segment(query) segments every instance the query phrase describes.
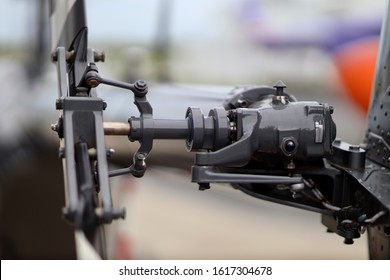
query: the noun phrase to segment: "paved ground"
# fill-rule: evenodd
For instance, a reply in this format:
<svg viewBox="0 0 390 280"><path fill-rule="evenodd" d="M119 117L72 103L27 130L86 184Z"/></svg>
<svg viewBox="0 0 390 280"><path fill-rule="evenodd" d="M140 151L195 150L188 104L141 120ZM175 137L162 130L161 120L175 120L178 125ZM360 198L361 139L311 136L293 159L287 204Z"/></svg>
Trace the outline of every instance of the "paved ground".
<svg viewBox="0 0 390 280"><path fill-rule="evenodd" d="M174 169L158 168L149 168L148 175L138 181L130 177L120 180L116 200L127 207L128 213L127 219L113 225L117 239L115 253L110 257L117 258L131 257L145 259L366 259L368 255L365 235L351 246L343 245L343 239L335 234L326 233L325 227L320 224L320 215L255 199L244 194L226 185L214 185L211 190L201 192L197 190L197 185L191 183L189 174Z"/></svg>

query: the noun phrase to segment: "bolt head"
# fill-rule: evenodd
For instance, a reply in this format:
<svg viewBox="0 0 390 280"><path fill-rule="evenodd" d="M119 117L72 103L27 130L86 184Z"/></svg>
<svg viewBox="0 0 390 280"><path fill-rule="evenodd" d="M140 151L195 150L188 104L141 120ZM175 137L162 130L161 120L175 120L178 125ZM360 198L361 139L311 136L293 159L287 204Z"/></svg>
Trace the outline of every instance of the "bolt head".
<svg viewBox="0 0 390 280"><path fill-rule="evenodd" d="M57 62L58 58L58 56L57 51L53 51L55 52L51 53L51 61L53 62Z"/></svg>
<svg viewBox="0 0 390 280"><path fill-rule="evenodd" d="M62 110L63 108L63 101L61 99L57 99L56 101L55 108L56 106L56 110Z"/></svg>
<svg viewBox="0 0 390 280"><path fill-rule="evenodd" d="M135 95L138 97L143 97L147 94L148 90L147 84L146 81L142 80L137 80L134 84L134 89L136 90Z"/></svg>
<svg viewBox="0 0 390 280"><path fill-rule="evenodd" d="M99 84L99 83L98 79L92 78L91 78L87 80L87 83L89 87L94 88L98 86Z"/></svg>
<svg viewBox="0 0 390 280"><path fill-rule="evenodd" d="M359 151L360 150L360 146L358 145L350 145L349 148L349 150L354 151Z"/></svg>
<svg viewBox="0 0 390 280"><path fill-rule="evenodd" d="M210 189L210 184L208 183L198 183L199 187L199 190L202 191L209 189Z"/></svg>
<svg viewBox="0 0 390 280"><path fill-rule="evenodd" d="M239 99L237 102L240 107L244 107L244 108L248 106L248 105L247 101L243 99Z"/></svg>
<svg viewBox="0 0 390 280"><path fill-rule="evenodd" d="M137 154L136 158L138 159L136 160L145 160L145 155L143 154Z"/></svg>
<svg viewBox="0 0 390 280"><path fill-rule="evenodd" d="M146 81L142 80L137 80L136 82L136 86L140 88L145 88L147 85Z"/></svg>
<svg viewBox="0 0 390 280"><path fill-rule="evenodd" d="M112 158L115 153L115 150L111 148L107 150L106 153L106 154L109 159Z"/></svg>
<svg viewBox="0 0 390 280"><path fill-rule="evenodd" d="M273 87L276 88L286 88L287 87L285 83L283 81L279 80L278 80Z"/></svg>
<svg viewBox="0 0 390 280"><path fill-rule="evenodd" d="M349 245L350 245L354 244L354 240L351 238L345 238L344 240L344 244Z"/></svg>
<svg viewBox="0 0 390 280"><path fill-rule="evenodd" d="M94 51L94 58L95 62L104 62L106 57L106 55L104 51L98 52L99 51Z"/></svg>
<svg viewBox="0 0 390 280"><path fill-rule="evenodd" d="M60 149L59 147L59 158L62 158L60 159L65 158L65 148L61 147Z"/></svg>
<svg viewBox="0 0 390 280"><path fill-rule="evenodd" d="M54 132L58 132L58 128L59 128L58 124L51 124L51 130L56 131Z"/></svg>

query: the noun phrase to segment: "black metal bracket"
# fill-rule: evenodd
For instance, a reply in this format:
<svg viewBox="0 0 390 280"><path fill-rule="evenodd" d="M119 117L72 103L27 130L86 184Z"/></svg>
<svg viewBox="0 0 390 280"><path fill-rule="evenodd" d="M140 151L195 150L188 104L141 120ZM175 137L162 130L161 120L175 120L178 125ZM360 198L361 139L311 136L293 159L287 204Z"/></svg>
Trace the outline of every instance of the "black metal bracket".
<svg viewBox="0 0 390 280"><path fill-rule="evenodd" d="M127 89L133 92L134 96L134 102L140 113L140 117L131 117L129 121L131 128L129 136L130 141L139 140L140 146L133 156L133 162L130 167L111 171L109 173L110 177L126 174L131 174L136 177L142 177L146 170L146 160L153 146L154 131L153 110L146 97L148 91L148 87L146 82L142 80L138 80L134 84L117 81L101 77L99 74L98 69L95 63L90 62L86 68L84 75L84 82L82 84L90 88L96 88L99 84L104 84L116 87Z"/></svg>
<svg viewBox="0 0 390 280"><path fill-rule="evenodd" d="M67 204L64 210L64 216L77 227L82 228L101 221L105 223L111 223L112 220L125 217L125 210L113 208L110 188L108 178L108 168L106 150L104 139L103 116L103 111L105 107L105 102L96 96L94 89L87 90L82 92L82 80L77 94L72 94L67 82L67 68L66 53L65 48L61 47L56 50L56 55L59 83L59 97L56 103L56 108L61 111L59 124L52 126L58 132L61 139L60 151L60 155L63 160ZM88 49L87 60L92 63L94 57L93 49ZM101 200L96 200L96 191L100 192ZM93 188L95 192L85 192L86 185L89 190ZM89 155L89 151L93 152L93 157ZM96 165L92 168L92 162Z"/></svg>

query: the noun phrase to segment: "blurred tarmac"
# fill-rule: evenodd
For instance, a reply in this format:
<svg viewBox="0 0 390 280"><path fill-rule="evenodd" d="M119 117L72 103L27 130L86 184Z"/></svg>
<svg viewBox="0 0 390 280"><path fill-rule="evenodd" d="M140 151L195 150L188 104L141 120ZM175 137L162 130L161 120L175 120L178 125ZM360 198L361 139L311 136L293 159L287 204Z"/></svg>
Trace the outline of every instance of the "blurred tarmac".
<svg viewBox="0 0 390 280"><path fill-rule="evenodd" d="M144 178L138 180L130 177L119 179L121 187L113 189L116 194L116 203L126 206L128 215L125 221L116 222L110 229L116 232L111 235L123 247L111 253L111 258L132 257L136 259L368 259L368 252L366 234L356 241L354 245L344 245L342 238L335 234L327 233L325 227L321 225L320 215L294 208L262 201L244 194L228 185L212 185L211 189L206 191L198 191L196 184L190 183L190 174L177 169L150 167Z"/></svg>

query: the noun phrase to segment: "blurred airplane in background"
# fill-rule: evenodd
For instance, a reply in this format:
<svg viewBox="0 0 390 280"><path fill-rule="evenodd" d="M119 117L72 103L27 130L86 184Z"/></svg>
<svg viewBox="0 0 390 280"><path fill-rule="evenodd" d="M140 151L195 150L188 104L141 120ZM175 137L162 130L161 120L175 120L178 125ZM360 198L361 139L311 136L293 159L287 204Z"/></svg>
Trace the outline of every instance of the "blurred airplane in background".
<svg viewBox="0 0 390 280"><path fill-rule="evenodd" d="M295 5L286 10L283 6L292 1L277 1L245 0L241 6L239 17L250 42L255 45L272 49L315 48L323 50L331 56L338 71L339 76L349 96L367 113L370 94L374 73L377 53L379 45L379 38L384 10L382 3L377 2L373 5L366 1L357 1L353 4L344 2L344 5L333 1L320 1L318 5L308 7L307 1L295 1L298 3L303 3L307 6Z"/></svg>

